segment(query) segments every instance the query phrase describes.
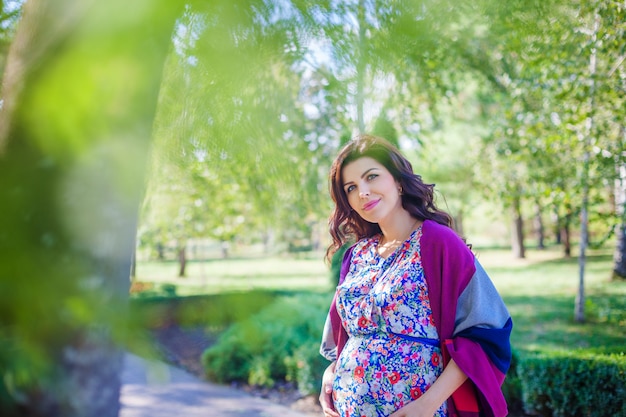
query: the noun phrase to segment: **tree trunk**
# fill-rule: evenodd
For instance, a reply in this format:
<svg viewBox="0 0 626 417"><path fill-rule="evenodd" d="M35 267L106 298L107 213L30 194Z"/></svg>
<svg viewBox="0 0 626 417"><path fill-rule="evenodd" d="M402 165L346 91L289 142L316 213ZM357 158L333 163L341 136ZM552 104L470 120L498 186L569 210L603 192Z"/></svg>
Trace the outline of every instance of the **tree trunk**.
<svg viewBox="0 0 626 417"><path fill-rule="evenodd" d="M179 271L178 277L185 277L186 275L186 267L187 261L186 250L186 246L182 246L178 251Z"/></svg>
<svg viewBox="0 0 626 417"><path fill-rule="evenodd" d="M13 278L4 282L3 292L15 295L2 301L0 320L0 351L10 340L11 356L0 355L1 384L14 381L9 391L23 416L116 417L119 411L120 375L123 353L120 347L122 331L113 323L121 323L125 316L136 227L145 174L145 165L163 63L179 8L176 2L161 0L136 8L120 1L64 0L30 0L25 3L22 17L9 53L2 91L3 105L0 114L0 200L3 204L0 219L0 276Z"/></svg>
<svg viewBox="0 0 626 417"><path fill-rule="evenodd" d="M463 215L463 213L461 209L453 219L454 223L454 228L458 235L460 236L464 236Z"/></svg>
<svg viewBox="0 0 626 417"><path fill-rule="evenodd" d="M545 230L543 222L541 205L537 204L536 207L535 223L535 227L537 238L537 248L541 250L545 248Z"/></svg>
<svg viewBox="0 0 626 417"><path fill-rule="evenodd" d="M553 231L555 239L555 244L559 246L562 242L562 220L558 213L558 210L555 204L553 215Z"/></svg>
<svg viewBox="0 0 626 417"><path fill-rule="evenodd" d="M626 224L622 223L619 229L616 249L614 253L614 264L612 276L612 280L626 279Z"/></svg>
<svg viewBox="0 0 626 417"><path fill-rule="evenodd" d="M521 212L521 203L519 199L515 199L512 209L513 209L513 220L512 241L512 245L513 255L517 258L525 258L524 234L523 229L523 220Z"/></svg>
<svg viewBox="0 0 626 417"><path fill-rule="evenodd" d="M576 322L581 323L585 322L585 280L586 258L586 251L589 240L588 227L589 183L589 168L590 160L592 128L594 123L595 95L595 87L597 48L597 36L600 25L600 16L596 11L591 38L591 46L589 66L589 78L591 82L589 97L590 97L590 113L587 118L584 146L581 182L582 187L581 218L580 248L579 255L579 286L575 301L574 314L574 318Z"/></svg>
<svg viewBox="0 0 626 417"><path fill-rule="evenodd" d="M157 258L160 261L164 261L165 259L165 248L163 244L159 242L156 244Z"/></svg>
<svg viewBox="0 0 626 417"><path fill-rule="evenodd" d="M612 275L612 280L626 279L626 165L619 165L617 168L617 175L618 179L615 184L615 196L614 198L616 214L620 216L621 222L617 237L617 244L614 253L613 261L614 263ZM622 143L626 144L626 126L622 125L621 129Z"/></svg>
<svg viewBox="0 0 626 417"><path fill-rule="evenodd" d="M136 259L137 253L136 248L135 248L132 255L131 262L131 266L130 273L131 281L132 283L135 279L136 275Z"/></svg>
<svg viewBox="0 0 626 417"><path fill-rule="evenodd" d="M571 258L571 237L570 228L571 218L571 214L567 214L562 220L561 234L561 240L563 245L564 255L565 258Z"/></svg>
<svg viewBox="0 0 626 417"><path fill-rule="evenodd" d="M574 316L576 322L581 323L585 322L585 288L584 283L585 283L586 253L588 238L588 215L587 211L588 201L588 186L584 185L582 210L581 211L581 232L580 243L579 266L579 285L575 301Z"/></svg>
<svg viewBox="0 0 626 417"><path fill-rule="evenodd" d="M221 244L222 259L227 259L229 256L230 243L227 241L222 241Z"/></svg>
<svg viewBox="0 0 626 417"><path fill-rule="evenodd" d="M612 279L626 279L626 186L626 167L620 167L619 171L620 179L617 181L615 197L616 201L616 209L621 219L621 224L618 230L617 242L613 257L614 267L613 265Z"/></svg>
<svg viewBox="0 0 626 417"><path fill-rule="evenodd" d="M272 252L274 245L274 232L272 229L266 228L263 234L263 253L265 254L269 254Z"/></svg>

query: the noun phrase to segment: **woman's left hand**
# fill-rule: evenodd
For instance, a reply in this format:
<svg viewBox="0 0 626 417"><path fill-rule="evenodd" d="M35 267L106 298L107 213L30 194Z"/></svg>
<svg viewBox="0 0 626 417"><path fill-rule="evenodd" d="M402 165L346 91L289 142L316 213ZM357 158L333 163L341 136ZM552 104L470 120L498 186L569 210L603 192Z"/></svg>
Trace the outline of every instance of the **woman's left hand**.
<svg viewBox="0 0 626 417"><path fill-rule="evenodd" d="M325 417L339 417L339 413L335 409L333 401L333 382L336 362L332 362L327 368L324 373L322 379L322 385L320 393L319 400L321 406Z"/></svg>

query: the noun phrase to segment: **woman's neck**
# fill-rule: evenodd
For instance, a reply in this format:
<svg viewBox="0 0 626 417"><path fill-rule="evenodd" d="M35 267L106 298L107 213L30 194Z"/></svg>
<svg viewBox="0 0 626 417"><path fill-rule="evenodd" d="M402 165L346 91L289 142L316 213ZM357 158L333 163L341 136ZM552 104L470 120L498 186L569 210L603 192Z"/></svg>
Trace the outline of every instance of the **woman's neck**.
<svg viewBox="0 0 626 417"><path fill-rule="evenodd" d="M393 250L408 238L411 234L421 223L421 221L413 217L407 212L403 212L403 215L396 216L389 222L384 223L386 224L379 223L382 233L382 237L379 242L381 248L385 249L386 251Z"/></svg>

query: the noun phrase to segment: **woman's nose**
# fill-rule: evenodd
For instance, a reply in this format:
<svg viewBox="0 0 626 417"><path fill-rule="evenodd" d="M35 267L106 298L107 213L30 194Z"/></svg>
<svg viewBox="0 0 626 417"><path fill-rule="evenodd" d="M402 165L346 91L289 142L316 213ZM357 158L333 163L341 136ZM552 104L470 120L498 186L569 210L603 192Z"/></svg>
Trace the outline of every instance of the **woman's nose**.
<svg viewBox="0 0 626 417"><path fill-rule="evenodd" d="M363 188L362 187L359 191L359 195L361 198L368 197L369 197L370 194L369 189Z"/></svg>

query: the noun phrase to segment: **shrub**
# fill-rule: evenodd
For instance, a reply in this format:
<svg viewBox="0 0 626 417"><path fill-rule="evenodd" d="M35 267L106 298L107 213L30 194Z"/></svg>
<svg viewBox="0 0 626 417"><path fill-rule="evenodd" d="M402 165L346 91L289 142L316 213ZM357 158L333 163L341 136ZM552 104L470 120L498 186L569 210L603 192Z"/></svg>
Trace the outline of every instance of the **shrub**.
<svg viewBox="0 0 626 417"><path fill-rule="evenodd" d="M286 358L287 371L286 380L295 382L299 392L303 395L306 395L319 393L323 372L329 364L328 360L321 356L319 352L319 340L304 344L297 349L292 356Z"/></svg>
<svg viewBox="0 0 626 417"><path fill-rule="evenodd" d="M531 414L559 417L569 417L584 416L590 417L617 416L626 417L626 357L623 353L600 355L587 351L570 351L568 352L545 352L529 354L520 358L518 368L525 411Z"/></svg>
<svg viewBox="0 0 626 417"><path fill-rule="evenodd" d="M511 363L504 382L502 388L503 393L509 408L509 410L517 412L521 411L523 407L521 381L520 377L518 373L519 353L515 350L513 350Z"/></svg>
<svg viewBox="0 0 626 417"><path fill-rule="evenodd" d="M626 325L626 298L613 296L609 294L598 292L586 299L585 308L588 316L592 318L595 322L605 324L614 324L620 326Z"/></svg>
<svg viewBox="0 0 626 417"><path fill-rule="evenodd" d="M206 350L203 354L202 361L208 378L218 382L243 381L251 384L270 387L278 380L292 379L302 385L301 390L310 390L310 386L315 385L320 386L312 379L322 377L318 367L325 366L312 352L318 349L323 325L330 301L328 294L301 294L280 297L272 304L246 320L234 324L222 334L216 344Z"/></svg>

